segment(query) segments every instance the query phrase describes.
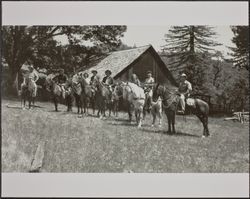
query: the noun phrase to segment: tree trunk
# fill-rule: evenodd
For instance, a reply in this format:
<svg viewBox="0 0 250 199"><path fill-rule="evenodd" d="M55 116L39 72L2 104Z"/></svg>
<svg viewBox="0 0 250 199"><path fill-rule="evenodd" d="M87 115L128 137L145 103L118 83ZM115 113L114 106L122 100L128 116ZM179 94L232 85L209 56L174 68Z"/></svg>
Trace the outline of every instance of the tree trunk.
<svg viewBox="0 0 250 199"><path fill-rule="evenodd" d="M13 69L13 67L12 67L11 66L9 71L8 74L7 86L5 95L10 96L18 96L18 71L19 71L21 67L17 67ZM11 69L12 68L12 70Z"/></svg>

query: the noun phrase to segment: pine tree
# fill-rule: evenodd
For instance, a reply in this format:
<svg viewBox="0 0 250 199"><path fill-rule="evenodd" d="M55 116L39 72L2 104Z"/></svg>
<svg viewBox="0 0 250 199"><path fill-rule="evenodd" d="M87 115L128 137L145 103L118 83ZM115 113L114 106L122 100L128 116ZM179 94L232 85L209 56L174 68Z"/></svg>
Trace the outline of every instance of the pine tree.
<svg viewBox="0 0 250 199"><path fill-rule="evenodd" d="M249 70L249 47L248 49L249 41L249 27L247 26L234 26L230 28L233 31L234 35L233 39L232 37L232 42L237 46L233 48L229 48L234 52L230 55L234 56L232 60L236 68L247 68L245 69Z"/></svg>
<svg viewBox="0 0 250 199"><path fill-rule="evenodd" d="M214 46L221 45L212 39L216 35L212 27L206 26L173 26L165 36L166 45L162 49L167 53L168 58L172 60L169 64L173 70L178 70L181 72L185 72L188 76L188 78L193 85L194 89L194 92L198 92L202 89L204 71L209 63L207 61L210 56L215 52L213 48Z"/></svg>

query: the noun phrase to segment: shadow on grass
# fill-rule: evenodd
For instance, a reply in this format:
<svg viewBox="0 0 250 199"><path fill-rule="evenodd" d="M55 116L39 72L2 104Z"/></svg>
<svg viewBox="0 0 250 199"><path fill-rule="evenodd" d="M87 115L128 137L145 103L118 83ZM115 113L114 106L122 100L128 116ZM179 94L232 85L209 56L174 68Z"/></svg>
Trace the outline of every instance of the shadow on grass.
<svg viewBox="0 0 250 199"><path fill-rule="evenodd" d="M7 108L15 109L19 109L19 110L23 108L20 106L6 105Z"/></svg>
<svg viewBox="0 0 250 199"><path fill-rule="evenodd" d="M47 110L47 112L51 112L54 113L52 112L56 113L64 112L61 110L57 110L57 111L53 109L54 110Z"/></svg>
<svg viewBox="0 0 250 199"><path fill-rule="evenodd" d="M133 123L128 122L118 123L107 122L108 125L119 126L127 126L136 127L136 125L133 121Z"/></svg>
<svg viewBox="0 0 250 199"><path fill-rule="evenodd" d="M156 130L152 129L146 129L142 128L144 129L140 129L141 131L149 133L157 133L166 135L171 136L180 137L178 136L183 137L195 137L200 138L200 136L192 134L182 132L178 131L176 133L172 133L167 131L165 131L161 129Z"/></svg>

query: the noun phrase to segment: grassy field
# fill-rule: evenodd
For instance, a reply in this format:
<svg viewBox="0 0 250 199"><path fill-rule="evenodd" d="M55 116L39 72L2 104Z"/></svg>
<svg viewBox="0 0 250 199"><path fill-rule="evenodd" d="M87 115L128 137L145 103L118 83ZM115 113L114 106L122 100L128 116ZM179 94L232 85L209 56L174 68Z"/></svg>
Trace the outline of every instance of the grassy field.
<svg viewBox="0 0 250 199"><path fill-rule="evenodd" d="M41 172L156 172L175 172L179 173L184 172L249 172L249 124L240 124L239 122L227 121L223 121L223 118L209 118L209 125L211 137L207 138L201 138L202 132L202 125L195 116L188 116L186 123L183 118L178 116L176 124L177 135L170 135L166 133L167 125L167 121L164 116L162 127L151 127L151 119L148 114L146 121L141 129L137 129L136 124L130 124L126 121L127 115L121 112L118 118L113 117L102 120L93 116L78 118L74 108L74 113L65 113L66 107L62 105L59 106L60 112L54 112L53 104L37 102L38 107L32 110L22 110L18 101L2 100L2 172L28 172L30 165L38 144L41 140L45 140L45 153ZM14 107L8 109L7 103Z"/></svg>

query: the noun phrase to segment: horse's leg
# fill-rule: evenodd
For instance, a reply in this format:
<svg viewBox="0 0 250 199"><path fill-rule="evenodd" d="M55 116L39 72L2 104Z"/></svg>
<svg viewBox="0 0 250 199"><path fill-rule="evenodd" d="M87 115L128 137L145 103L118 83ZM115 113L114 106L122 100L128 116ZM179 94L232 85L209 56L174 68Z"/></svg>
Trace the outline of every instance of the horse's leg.
<svg viewBox="0 0 250 199"><path fill-rule="evenodd" d="M205 118L203 114L197 113L196 115L200 120L203 125L203 136L201 137L207 137L206 128L206 123Z"/></svg>
<svg viewBox="0 0 250 199"><path fill-rule="evenodd" d="M116 117L118 117L119 105L119 101L117 99L116 104Z"/></svg>
<svg viewBox="0 0 250 199"><path fill-rule="evenodd" d="M88 116L89 112L88 110L90 102L90 98L87 98L86 103L86 113Z"/></svg>
<svg viewBox="0 0 250 199"><path fill-rule="evenodd" d="M173 111L171 117L172 115L172 132L175 133L176 133L175 128L175 113L176 115L175 111Z"/></svg>
<svg viewBox="0 0 250 199"><path fill-rule="evenodd" d="M145 120L147 110L146 112L146 110L145 105L143 108L143 120Z"/></svg>
<svg viewBox="0 0 250 199"><path fill-rule="evenodd" d="M74 96L72 95L70 95L70 111L73 111L73 106Z"/></svg>
<svg viewBox="0 0 250 199"><path fill-rule="evenodd" d="M106 105L107 105L106 101L103 101L103 105L102 108L103 112L103 116L106 117Z"/></svg>
<svg viewBox="0 0 250 199"><path fill-rule="evenodd" d="M152 113L153 118L152 123L152 125L150 126L154 127L156 118L156 114L154 113Z"/></svg>
<svg viewBox="0 0 250 199"><path fill-rule="evenodd" d="M209 136L210 135L208 127L208 116L206 115L205 121L206 131L206 135Z"/></svg>
<svg viewBox="0 0 250 199"><path fill-rule="evenodd" d="M65 96L65 100L67 108L67 112L69 112L70 108L70 96L66 95L68 96Z"/></svg>
<svg viewBox="0 0 250 199"><path fill-rule="evenodd" d="M128 109L129 121L131 124L132 120L132 113L131 106L129 104Z"/></svg>
<svg viewBox="0 0 250 199"><path fill-rule="evenodd" d="M168 133L171 133L171 124L172 120L171 122L171 117L169 112L166 112L168 123Z"/></svg>
<svg viewBox="0 0 250 199"><path fill-rule="evenodd" d="M30 94L29 98L28 102L29 100L29 109L31 109L32 96Z"/></svg>
<svg viewBox="0 0 250 199"><path fill-rule="evenodd" d="M205 136L209 137L207 136L211 135L209 134L208 123L208 116L206 115L203 116L204 120L204 126Z"/></svg>
<svg viewBox="0 0 250 199"><path fill-rule="evenodd" d="M77 114L81 113L80 112L80 102L78 94L76 97L76 102L77 110Z"/></svg>
<svg viewBox="0 0 250 199"><path fill-rule="evenodd" d="M141 128L142 124L143 114L143 106L139 108L137 116L138 118L138 128Z"/></svg>
<svg viewBox="0 0 250 199"><path fill-rule="evenodd" d="M95 113L95 99L94 96L91 100L92 110L93 112L93 116Z"/></svg>
<svg viewBox="0 0 250 199"><path fill-rule="evenodd" d="M83 115L84 111L83 113L84 100L82 96L80 96L80 107L81 113L80 111L81 115Z"/></svg>
<svg viewBox="0 0 250 199"><path fill-rule="evenodd" d="M25 96L23 96L25 95L21 96L21 105L23 109L25 109L26 99L25 101Z"/></svg>
<svg viewBox="0 0 250 199"><path fill-rule="evenodd" d="M54 96L54 101L55 109L56 113L58 111L58 107L57 96Z"/></svg>
<svg viewBox="0 0 250 199"><path fill-rule="evenodd" d="M32 99L33 109L35 106L35 97L32 97Z"/></svg>
<svg viewBox="0 0 250 199"><path fill-rule="evenodd" d="M159 118L159 127L161 127L162 123L162 111L160 109L158 114Z"/></svg>

